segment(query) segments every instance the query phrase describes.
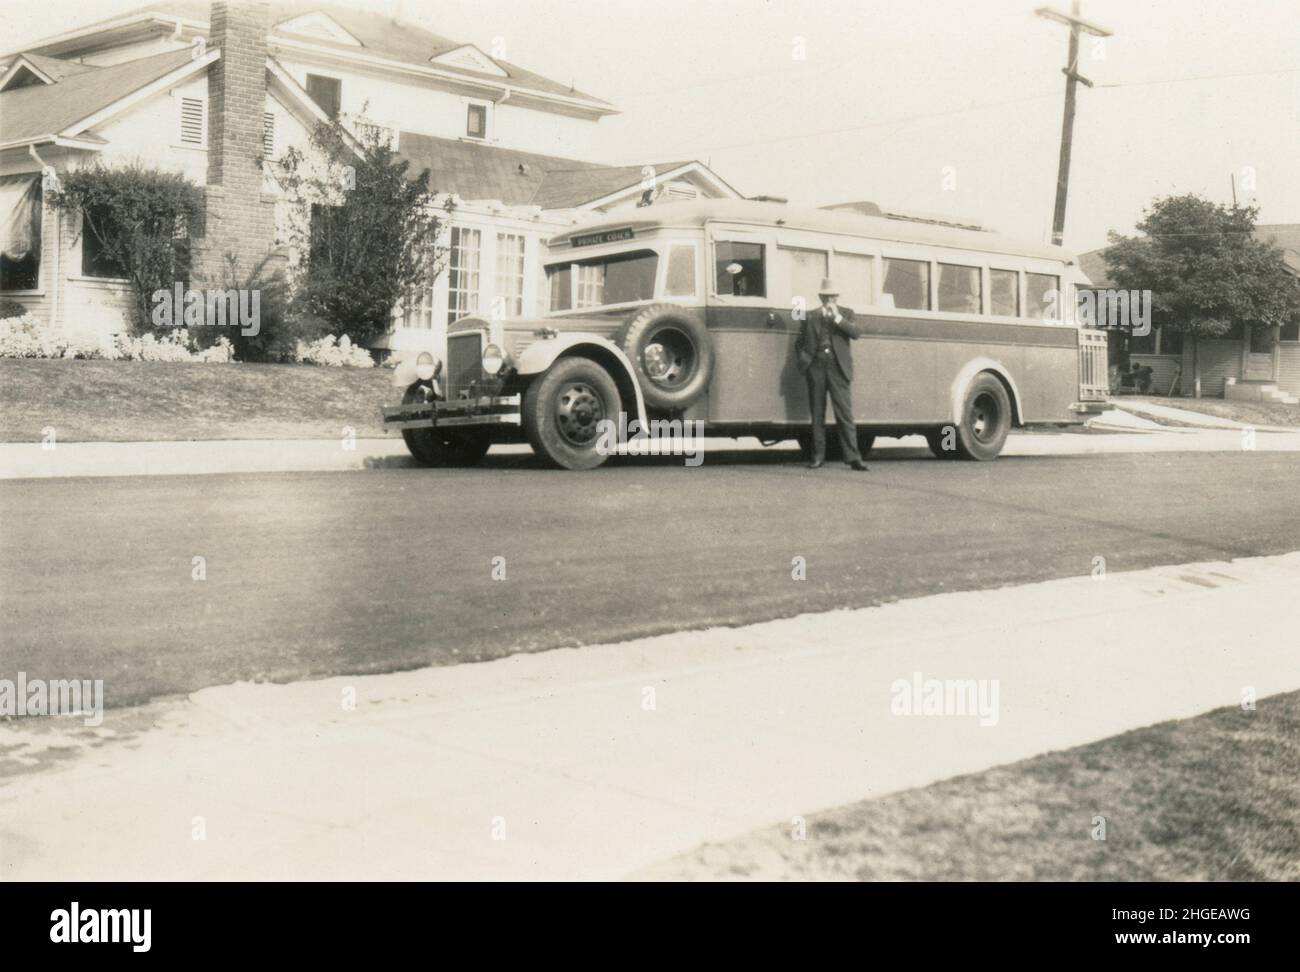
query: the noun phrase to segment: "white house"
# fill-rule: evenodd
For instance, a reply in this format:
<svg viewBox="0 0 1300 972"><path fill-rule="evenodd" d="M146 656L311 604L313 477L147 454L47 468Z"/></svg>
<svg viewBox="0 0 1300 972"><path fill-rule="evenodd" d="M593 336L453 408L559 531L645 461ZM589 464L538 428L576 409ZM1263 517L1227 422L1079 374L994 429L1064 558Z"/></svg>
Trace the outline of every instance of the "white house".
<svg viewBox="0 0 1300 972"><path fill-rule="evenodd" d="M206 191L206 251L233 252L253 262L275 247L277 188L265 168L291 146L306 146L312 127L331 116L378 127L417 170L431 169L431 185L457 203L449 229L450 263L416 307L401 309L383 346L395 351L441 346L448 320L467 313L532 314L543 310L541 257L544 239L579 220L651 198L731 198L738 193L696 160L616 167L595 162L598 122L618 110L607 102L520 68L473 45L460 43L381 15L315 3L236 3L175 0L70 31L0 57L0 296L17 300L47 325L106 336L124 329L127 285L105 266L79 228L44 205L44 186L60 172L98 161L110 164L134 161L182 173Z"/></svg>

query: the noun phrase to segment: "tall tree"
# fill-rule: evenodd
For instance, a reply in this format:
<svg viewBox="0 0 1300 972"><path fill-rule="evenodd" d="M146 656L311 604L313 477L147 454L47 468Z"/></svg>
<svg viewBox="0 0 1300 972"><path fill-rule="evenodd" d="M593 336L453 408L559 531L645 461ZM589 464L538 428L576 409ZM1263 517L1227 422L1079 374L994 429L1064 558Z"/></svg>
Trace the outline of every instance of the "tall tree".
<svg viewBox="0 0 1300 972"><path fill-rule="evenodd" d="M297 255L292 282L296 312L321 320L331 334L348 335L354 343L366 345L389 330L394 307L416 300L445 264L445 248L439 243L450 204L438 207L427 169L412 177L408 161L399 158L380 129L365 125L355 126L360 134L354 136L340 118L317 126L308 152L291 149L280 162L277 175L289 201L286 241Z"/></svg>
<svg viewBox="0 0 1300 972"><path fill-rule="evenodd" d="M1285 266L1279 247L1253 237L1258 208L1221 205L1192 194L1157 199L1136 226L1142 235L1131 237L1110 233L1111 246L1104 255L1115 287L1127 290L1144 290L1152 293L1152 323L1187 335L1192 341L1195 394L1200 395L1199 341L1239 333L1248 337L1252 330L1278 328L1300 318L1300 284Z"/></svg>

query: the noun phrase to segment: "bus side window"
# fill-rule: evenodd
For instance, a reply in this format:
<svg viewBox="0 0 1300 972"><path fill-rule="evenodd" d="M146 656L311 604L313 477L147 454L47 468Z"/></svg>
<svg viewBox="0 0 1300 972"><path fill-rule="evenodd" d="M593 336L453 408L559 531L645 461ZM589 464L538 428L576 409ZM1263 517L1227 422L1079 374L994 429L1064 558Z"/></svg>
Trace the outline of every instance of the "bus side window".
<svg viewBox="0 0 1300 972"><path fill-rule="evenodd" d="M891 296L895 309L930 310L930 267L927 262L903 259L887 258L884 262L885 266L882 296L886 295Z"/></svg>
<svg viewBox="0 0 1300 972"><path fill-rule="evenodd" d="M1019 285L1018 270L990 269L991 313L995 315L1020 317L1019 298Z"/></svg>
<svg viewBox="0 0 1300 972"><path fill-rule="evenodd" d="M766 297L765 245L761 244L729 241L718 241L715 245L715 268L717 292L721 296L752 297Z"/></svg>
<svg viewBox="0 0 1300 972"><path fill-rule="evenodd" d="M818 291L821 281L828 276L828 255L826 251L787 247L777 247L778 262L782 267L789 292L785 301L786 306L793 308L795 298L802 299L805 310L819 305ZM777 275L778 286L783 274L779 271Z"/></svg>
<svg viewBox="0 0 1300 972"><path fill-rule="evenodd" d="M1059 276L1026 272L1026 301L1025 316L1032 319L1058 321L1062 319L1061 307L1060 280Z"/></svg>

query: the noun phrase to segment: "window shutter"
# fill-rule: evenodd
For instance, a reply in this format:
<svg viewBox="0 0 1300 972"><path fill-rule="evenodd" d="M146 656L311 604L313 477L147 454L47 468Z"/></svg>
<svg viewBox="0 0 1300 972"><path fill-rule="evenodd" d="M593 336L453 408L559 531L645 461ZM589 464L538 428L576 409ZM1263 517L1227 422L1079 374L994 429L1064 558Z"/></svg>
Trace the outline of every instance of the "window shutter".
<svg viewBox="0 0 1300 972"><path fill-rule="evenodd" d="M275 157L275 117L273 113L267 112L264 114L263 141L265 158L272 159Z"/></svg>
<svg viewBox="0 0 1300 972"><path fill-rule="evenodd" d="M180 140L182 144L202 146L204 142L205 103L203 99L197 98L181 98Z"/></svg>

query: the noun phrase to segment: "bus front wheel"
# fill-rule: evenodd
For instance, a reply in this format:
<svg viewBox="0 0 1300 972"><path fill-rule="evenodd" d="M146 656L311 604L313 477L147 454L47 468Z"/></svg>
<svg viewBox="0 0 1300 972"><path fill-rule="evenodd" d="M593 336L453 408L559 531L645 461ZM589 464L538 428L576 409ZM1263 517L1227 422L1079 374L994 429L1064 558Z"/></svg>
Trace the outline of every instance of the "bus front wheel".
<svg viewBox="0 0 1300 972"><path fill-rule="evenodd" d="M996 458L1001 451L1011 427L1012 413L1010 399L1001 381L991 373L985 372L976 376L967 389L956 434L956 450L959 457L966 460L987 461Z"/></svg>
<svg viewBox="0 0 1300 972"><path fill-rule="evenodd" d="M527 388L523 400L522 418L529 443L537 454L552 465L571 470L597 469L610 455L602 442L601 422L618 422L621 400L615 381L601 365L585 357L568 357L557 360L546 373L535 378Z"/></svg>

